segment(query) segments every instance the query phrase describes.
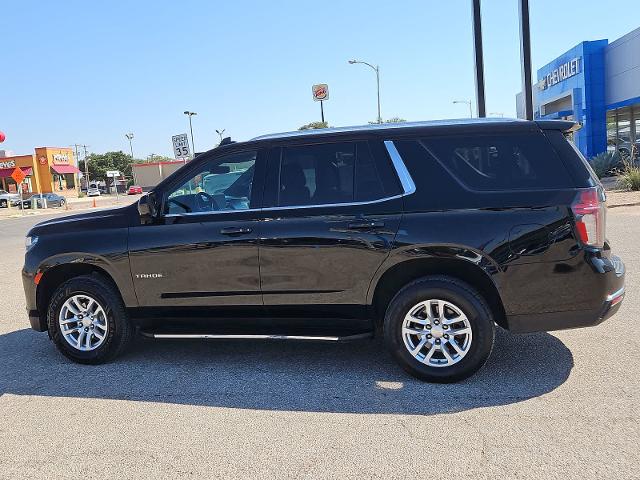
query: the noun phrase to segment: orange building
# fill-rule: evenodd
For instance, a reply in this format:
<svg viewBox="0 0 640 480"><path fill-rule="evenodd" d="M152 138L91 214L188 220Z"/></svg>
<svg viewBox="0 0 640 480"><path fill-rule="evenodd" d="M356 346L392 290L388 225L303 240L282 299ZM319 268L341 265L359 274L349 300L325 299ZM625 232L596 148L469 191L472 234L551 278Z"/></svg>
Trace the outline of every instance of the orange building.
<svg viewBox="0 0 640 480"><path fill-rule="evenodd" d="M13 193L18 191L17 186L11 176L16 167L21 168L27 177L23 183L23 193L46 193L55 192L67 196L77 196L79 191L78 175L80 171L76 165L71 148L37 147L34 154L29 155L9 156L0 157L0 180L2 184L2 189Z"/></svg>

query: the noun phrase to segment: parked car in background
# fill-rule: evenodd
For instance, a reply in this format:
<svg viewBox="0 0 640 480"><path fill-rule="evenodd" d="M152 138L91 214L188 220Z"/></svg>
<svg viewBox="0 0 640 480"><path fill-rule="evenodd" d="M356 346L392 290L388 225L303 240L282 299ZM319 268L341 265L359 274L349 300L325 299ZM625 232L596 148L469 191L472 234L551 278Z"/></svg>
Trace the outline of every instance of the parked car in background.
<svg viewBox="0 0 640 480"><path fill-rule="evenodd" d="M131 195L142 194L143 192L142 187L137 185L131 185L128 190L128 194Z"/></svg>
<svg viewBox="0 0 640 480"><path fill-rule="evenodd" d="M18 206L20 203L20 195L17 193L10 193L4 190L0 190L0 207L5 208L9 206L9 205L14 206Z"/></svg>
<svg viewBox="0 0 640 480"><path fill-rule="evenodd" d="M100 196L101 195L101 191L98 187L94 187L90 186L87 191L87 196L90 197Z"/></svg>
<svg viewBox="0 0 640 480"><path fill-rule="evenodd" d="M55 193L46 193L42 194L34 194L25 199L23 199L22 208L27 209L31 209L34 199L36 203L36 208L45 208L45 201L47 208L56 207L63 207L66 203L66 199L62 196Z"/></svg>

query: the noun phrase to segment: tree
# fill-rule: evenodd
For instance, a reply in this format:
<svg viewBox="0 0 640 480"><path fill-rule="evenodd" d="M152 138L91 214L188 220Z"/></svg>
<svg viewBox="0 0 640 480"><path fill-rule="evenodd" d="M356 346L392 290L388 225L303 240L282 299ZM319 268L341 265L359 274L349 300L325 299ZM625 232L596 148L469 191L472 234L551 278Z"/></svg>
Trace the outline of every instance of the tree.
<svg viewBox="0 0 640 480"><path fill-rule="evenodd" d="M328 122L312 122L310 123L302 126L297 130L303 130L318 129L329 128Z"/></svg>
<svg viewBox="0 0 640 480"><path fill-rule="evenodd" d="M170 157L161 155L151 154L153 155L149 155L146 159L134 159L134 163L138 164L139 163L161 162L165 162L174 161L177 159Z"/></svg>
<svg viewBox="0 0 640 480"><path fill-rule="evenodd" d="M407 121L408 120L398 117L392 117L382 122L382 123L386 124L397 123L402 123ZM378 122L376 121L370 121L369 124L378 124Z"/></svg>
<svg viewBox="0 0 640 480"><path fill-rule="evenodd" d="M92 154L87 157L89 177L93 180L107 180L106 172L109 170L117 170L126 177L131 177L132 173L132 160L131 156L121 151L116 151L112 152L107 152L103 154ZM85 160L79 162L78 168L84 173L85 171Z"/></svg>

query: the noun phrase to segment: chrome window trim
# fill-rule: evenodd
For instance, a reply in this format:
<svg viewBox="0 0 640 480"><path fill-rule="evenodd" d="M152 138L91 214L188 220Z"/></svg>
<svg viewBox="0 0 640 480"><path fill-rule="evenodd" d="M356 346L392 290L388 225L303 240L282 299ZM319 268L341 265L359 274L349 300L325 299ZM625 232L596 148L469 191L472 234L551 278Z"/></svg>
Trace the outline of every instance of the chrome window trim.
<svg viewBox="0 0 640 480"><path fill-rule="evenodd" d="M316 208L330 208L348 206L358 206L379 203L401 198L405 196L405 194L391 196L369 201L351 202L327 204L298 205L294 206L284 206L268 207L257 209L245 209L201 212L189 212L174 214L164 214L163 217L176 217L198 215L210 215L234 213L271 211Z"/></svg>
<svg viewBox="0 0 640 480"><path fill-rule="evenodd" d="M399 194L374 200L354 202L335 203L329 204L296 205L294 206L285 206L267 207L262 209L263 211L286 210L298 209L315 208L330 208L344 206L358 206L370 204L374 204L396 199L401 198L405 195Z"/></svg>
<svg viewBox="0 0 640 480"><path fill-rule="evenodd" d="M413 193L417 190L415 184L393 141L387 139L384 144L389 154L402 185L404 191L404 195L408 195Z"/></svg>
<svg viewBox="0 0 640 480"><path fill-rule="evenodd" d="M408 195L413 194L416 190L416 186L397 149L393 141L387 139L384 144L391 159L395 170L401 182L403 193L378 199L366 201L350 202L326 204L320 204L285 206L268 207L256 209L244 209L203 212L189 212L173 214L164 214L163 217L170 218L198 215L210 215L225 214L247 212L268 212L282 210L329 208L355 206L360 206L380 203L401 198Z"/></svg>

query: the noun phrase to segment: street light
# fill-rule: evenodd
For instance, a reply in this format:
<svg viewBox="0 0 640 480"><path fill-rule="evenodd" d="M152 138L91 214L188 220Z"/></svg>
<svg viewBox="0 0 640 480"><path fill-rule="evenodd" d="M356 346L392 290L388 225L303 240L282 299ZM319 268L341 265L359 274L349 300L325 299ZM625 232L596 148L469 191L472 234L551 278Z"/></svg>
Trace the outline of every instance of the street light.
<svg viewBox="0 0 640 480"><path fill-rule="evenodd" d="M216 133L219 135L220 139L220 143L222 143L223 137L223 135L226 130L227 129L223 129L221 130L215 129Z"/></svg>
<svg viewBox="0 0 640 480"><path fill-rule="evenodd" d="M380 125L382 122L380 103L380 83L379 70L380 70L378 65L374 66L368 63L363 61L353 60L349 60L348 63L353 65L354 64L362 64L367 66L374 70L376 74L377 90L377 104L378 118L377 120Z"/></svg>
<svg viewBox="0 0 640 480"><path fill-rule="evenodd" d="M128 139L130 146L130 152L132 160L133 162L133 158L132 139L134 138L134 134L132 133L128 133L124 136Z"/></svg>
<svg viewBox="0 0 640 480"><path fill-rule="evenodd" d="M192 123L192 116L197 115L197 112L185 111L183 113L188 116L189 120L190 133L191 137L191 145L193 150L192 155L192 159L195 155L195 147L193 134Z"/></svg>
<svg viewBox="0 0 640 480"><path fill-rule="evenodd" d="M473 117L472 103L471 100L455 100L454 99L453 104L468 104L469 108L470 118L474 118Z"/></svg>

